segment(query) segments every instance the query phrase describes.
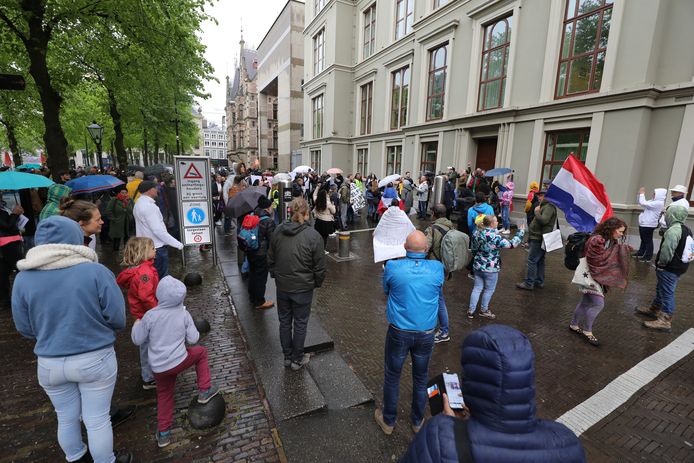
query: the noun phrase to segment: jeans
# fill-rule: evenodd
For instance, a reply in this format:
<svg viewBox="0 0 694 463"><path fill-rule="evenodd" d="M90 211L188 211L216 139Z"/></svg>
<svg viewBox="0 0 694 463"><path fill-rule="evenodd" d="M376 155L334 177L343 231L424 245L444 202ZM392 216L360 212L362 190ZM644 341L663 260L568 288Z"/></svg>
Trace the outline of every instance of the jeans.
<svg viewBox="0 0 694 463"><path fill-rule="evenodd" d="M469 313L475 313L481 294L481 312L487 312L489 309L489 304L498 282L499 272L487 272L479 270L474 271L474 285L471 294L469 309Z"/></svg>
<svg viewBox="0 0 694 463"><path fill-rule="evenodd" d="M154 266L158 274L160 280L168 275L168 270L169 260L168 249L166 245L163 246L158 249L157 247L154 262Z"/></svg>
<svg viewBox="0 0 694 463"><path fill-rule="evenodd" d="M393 426L396 420L400 378L403 365L409 352L412 360L413 391L411 409L411 424L419 425L422 421L427 400L427 393L426 389L428 377L428 369L434 343L434 330L424 332L402 331L390 325L386 334L384 364L383 411L383 417L386 424Z"/></svg>
<svg viewBox="0 0 694 463"><path fill-rule="evenodd" d="M375 216L377 212L378 204L373 200L368 200L368 204L367 215L369 217L373 217Z"/></svg>
<svg viewBox="0 0 694 463"><path fill-rule="evenodd" d="M113 463L115 459L113 451L113 436L109 412L117 375L117 361L113 346L91 352L63 357L38 357L38 380L53 404L58 420L58 442L68 461L76 461L87 453L87 448L82 440L80 417L84 423L87 431L90 455L95 463Z"/></svg>
<svg viewBox="0 0 694 463"><path fill-rule="evenodd" d="M510 212L510 205L503 205L501 206L502 226L504 230L509 230L510 228L510 220L509 216Z"/></svg>
<svg viewBox="0 0 694 463"><path fill-rule="evenodd" d="M426 219L427 213L427 211L428 201L418 201L418 218L422 219Z"/></svg>
<svg viewBox="0 0 694 463"><path fill-rule="evenodd" d="M680 275L664 270L657 270L656 273L657 281L656 292L656 296L652 304L653 307L659 308L666 314L670 316L674 315L675 307L675 292Z"/></svg>
<svg viewBox="0 0 694 463"><path fill-rule="evenodd" d="M285 359L298 363L302 361L304 353L304 345L313 296L313 291L294 293L285 292L277 289L277 310L279 321L279 332L281 345Z"/></svg>
<svg viewBox="0 0 694 463"><path fill-rule="evenodd" d="M252 305L257 307L265 303L265 295L268 272L267 261L265 255L258 255L253 252L248 252L247 256L249 264L249 279L248 288L249 298Z"/></svg>
<svg viewBox="0 0 694 463"><path fill-rule="evenodd" d="M542 241L534 240L528 240L528 250L529 252L527 262L527 276L525 280L526 285L533 287L536 285L544 285L545 269L545 259L546 251L542 249Z"/></svg>
<svg viewBox="0 0 694 463"><path fill-rule="evenodd" d="M208 351L204 346L196 346L187 347L188 355L180 364L169 370L159 373L154 373L156 382L158 431L165 432L169 430L173 422L173 416L175 401L175 386L177 375L195 364L198 390L202 392L210 389L211 385L210 373L208 363Z"/></svg>
<svg viewBox="0 0 694 463"><path fill-rule="evenodd" d="M653 257L654 246L653 243L653 235L656 228L654 227L645 227L639 226L639 232L641 241L640 246L636 254L644 259L649 260Z"/></svg>
<svg viewBox="0 0 694 463"><path fill-rule="evenodd" d="M442 287L440 290L438 305L438 319L439 329L442 334L447 334L449 331L449 319L447 310L447 306L445 300Z"/></svg>
<svg viewBox="0 0 694 463"><path fill-rule="evenodd" d="M148 343L147 339L144 343L139 346L139 352L141 368L141 375L143 382L150 382L154 380L154 375L148 360Z"/></svg>
<svg viewBox="0 0 694 463"><path fill-rule="evenodd" d="M579 326L580 321L584 319L584 328L586 332L592 332L592 326L595 320L604 307L604 296L600 296L596 294L589 294L587 293L582 295L582 297L575 310L572 320L570 324L574 326Z"/></svg>
<svg viewBox="0 0 694 463"><path fill-rule="evenodd" d="M340 216L342 224L341 225L343 229L347 229L348 212L350 207L349 204L340 203Z"/></svg>
<svg viewBox="0 0 694 463"><path fill-rule="evenodd" d="M355 214L353 208L350 206L348 206L347 211L347 219L348 223L352 224L354 222L354 218Z"/></svg>
<svg viewBox="0 0 694 463"><path fill-rule="evenodd" d="M225 216L223 220L223 227L224 233L230 233L231 231L232 226L232 221L231 217Z"/></svg>

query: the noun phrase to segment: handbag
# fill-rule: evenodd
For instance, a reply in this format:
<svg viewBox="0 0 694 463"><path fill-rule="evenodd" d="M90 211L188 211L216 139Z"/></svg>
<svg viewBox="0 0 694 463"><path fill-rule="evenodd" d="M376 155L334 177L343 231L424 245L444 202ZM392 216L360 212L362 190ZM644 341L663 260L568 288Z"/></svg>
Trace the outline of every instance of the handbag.
<svg viewBox="0 0 694 463"><path fill-rule="evenodd" d="M542 235L543 239L542 248L547 252L551 252L558 249L561 249L563 246L562 238L560 229L557 228L551 232Z"/></svg>
<svg viewBox="0 0 694 463"><path fill-rule="evenodd" d="M579 263L575 271L572 279L572 283L580 287L580 288L603 294L603 289L601 285L594 280L590 273L590 272L586 257L579 258Z"/></svg>

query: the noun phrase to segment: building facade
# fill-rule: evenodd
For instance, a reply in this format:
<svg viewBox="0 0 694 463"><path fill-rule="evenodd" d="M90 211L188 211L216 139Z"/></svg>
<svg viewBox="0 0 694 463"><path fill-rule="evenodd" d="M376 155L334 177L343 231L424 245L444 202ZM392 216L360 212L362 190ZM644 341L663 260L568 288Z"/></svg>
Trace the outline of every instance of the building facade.
<svg viewBox="0 0 694 463"><path fill-rule="evenodd" d="M258 105L257 82L258 59L256 50L246 49L242 34L240 44L239 59L235 68L234 78L230 80L227 75L226 107L225 105L227 128L227 149L230 161L242 161L248 165L258 158L259 154L258 137Z"/></svg>
<svg viewBox="0 0 694 463"><path fill-rule="evenodd" d="M203 116L201 107L195 108L194 106L191 110L191 115L192 113L194 123L195 123L198 130L198 136L196 141L192 147L192 154L195 156L203 156L204 151L203 148L203 126L206 122Z"/></svg>
<svg viewBox="0 0 694 463"><path fill-rule="evenodd" d="M635 224L637 192L641 185L649 190L679 184L689 186L689 199L694 201L694 54L690 49L694 39L694 2L681 0L311 0L306 6L307 25L304 30L305 61L303 162L323 171L334 166L349 172L385 174L444 170L448 167L513 167L519 203L531 182L554 177L570 152L584 162L605 184L615 211Z"/></svg>
<svg viewBox="0 0 694 463"><path fill-rule="evenodd" d="M204 155L209 157L213 165L228 165L227 152L227 126L224 124L225 118L223 118L223 122L221 126L203 119L203 124L202 131Z"/></svg>
<svg viewBox="0 0 694 463"><path fill-rule="evenodd" d="M305 4L296 0L289 0L258 47L258 71L260 144L259 149L262 167L274 168L284 172L301 164L301 149L300 144L303 125L303 101L302 82L304 70L304 51L303 36Z"/></svg>

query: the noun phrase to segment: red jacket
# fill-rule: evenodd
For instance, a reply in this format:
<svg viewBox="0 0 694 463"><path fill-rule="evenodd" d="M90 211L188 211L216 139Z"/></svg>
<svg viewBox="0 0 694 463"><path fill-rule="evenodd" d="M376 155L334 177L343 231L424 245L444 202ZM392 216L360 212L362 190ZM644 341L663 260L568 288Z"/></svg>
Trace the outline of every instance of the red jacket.
<svg viewBox="0 0 694 463"><path fill-rule="evenodd" d="M130 312L136 319L140 319L144 316L145 312L156 306L158 302L156 298L156 290L159 282L159 278L156 270L153 265L153 260L147 260L138 266L129 268L123 271L118 275L117 280L118 285L123 288L128 290L128 301Z"/></svg>

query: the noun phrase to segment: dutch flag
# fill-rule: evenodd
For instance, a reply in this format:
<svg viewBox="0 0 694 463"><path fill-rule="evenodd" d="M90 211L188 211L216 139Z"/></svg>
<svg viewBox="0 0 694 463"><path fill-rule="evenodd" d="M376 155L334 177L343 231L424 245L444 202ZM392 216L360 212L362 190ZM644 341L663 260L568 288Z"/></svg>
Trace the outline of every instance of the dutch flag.
<svg viewBox="0 0 694 463"><path fill-rule="evenodd" d="M585 165L576 159L571 153L554 179L548 189L545 198L564 212L567 222L580 232L592 232L597 225L613 215L611 204L604 186Z"/></svg>

